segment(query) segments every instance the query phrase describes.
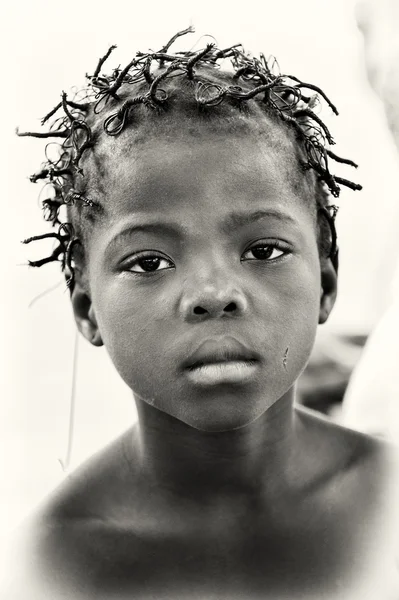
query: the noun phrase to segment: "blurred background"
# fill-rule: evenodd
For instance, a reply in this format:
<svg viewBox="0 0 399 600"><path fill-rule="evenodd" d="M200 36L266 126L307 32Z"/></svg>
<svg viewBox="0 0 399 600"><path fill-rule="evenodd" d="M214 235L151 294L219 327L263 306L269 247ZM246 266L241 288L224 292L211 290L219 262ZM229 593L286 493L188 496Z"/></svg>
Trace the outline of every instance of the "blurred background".
<svg viewBox="0 0 399 600"><path fill-rule="evenodd" d="M390 305L395 270L398 257L399 207L397 188L398 158L383 104L370 86L366 72L363 39L356 22L354 0L255 1L243 3L201 1L137 2L95 0L58 2L44 0L5 2L0 10L1 34L1 200L1 328L0 393L1 493L3 530L13 528L64 476L60 461L66 460L75 335L75 327L64 282L57 264L29 270L25 262L42 256L41 245L22 246L20 240L46 231L39 204L41 184L30 184L28 176L37 171L44 156L45 141L16 137L13 130L39 130L40 118L59 102L61 91L84 85L84 74L93 72L99 58L113 42L119 46L109 63L110 68L126 64L138 49L159 48L175 33L191 24L197 30L190 38L200 48L208 41L200 36L211 33L222 48L241 41L246 49L276 56L283 71L319 85L339 108L338 118L323 104L322 117L333 131L337 153L357 161L361 167L356 172L343 165L336 172L364 185L362 193L342 189L337 220L340 261L338 302L328 323L320 328L312 360L299 385L299 400L341 421L343 399L350 375L361 355L368 336ZM93 348L80 337L77 348L76 401L71 469L130 425L136 417L132 396L113 368L104 349Z"/></svg>

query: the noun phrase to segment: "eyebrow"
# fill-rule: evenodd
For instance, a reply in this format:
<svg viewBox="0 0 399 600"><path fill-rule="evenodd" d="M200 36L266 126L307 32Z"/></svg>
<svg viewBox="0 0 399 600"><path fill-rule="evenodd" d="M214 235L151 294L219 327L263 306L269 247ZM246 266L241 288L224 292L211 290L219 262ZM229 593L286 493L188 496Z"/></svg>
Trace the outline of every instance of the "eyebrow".
<svg viewBox="0 0 399 600"><path fill-rule="evenodd" d="M225 233L230 233L230 232L253 223L262 219L268 219L272 218L284 223L292 225L298 225L297 221L287 213L274 209L263 209L250 212L245 211L237 212L232 212L221 226L221 231Z"/></svg>
<svg viewBox="0 0 399 600"><path fill-rule="evenodd" d="M177 224L158 221L152 222L131 224L121 231L119 232L111 239L106 248L106 252L110 252L126 240L131 239L136 234L141 232L167 235L177 237L183 237L186 232L187 234L186 228Z"/></svg>
<svg viewBox="0 0 399 600"><path fill-rule="evenodd" d="M132 224L116 234L110 241L107 246L106 251L110 251L125 240L129 239L136 234L140 232L160 234L172 236L181 238L189 233L189 229L179 224L162 221L152 221L154 222L138 223ZM229 233L243 227L247 226L260 220L273 218L290 225L297 225L297 221L287 213L274 209L265 209L250 212L244 211L230 213L220 227L221 233Z"/></svg>

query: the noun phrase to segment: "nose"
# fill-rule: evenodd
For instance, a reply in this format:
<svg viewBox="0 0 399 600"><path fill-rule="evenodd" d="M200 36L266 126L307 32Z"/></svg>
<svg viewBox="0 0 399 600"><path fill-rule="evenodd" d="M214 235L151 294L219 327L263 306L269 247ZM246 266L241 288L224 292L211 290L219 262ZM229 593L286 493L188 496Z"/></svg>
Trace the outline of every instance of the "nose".
<svg viewBox="0 0 399 600"><path fill-rule="evenodd" d="M221 318L236 317L245 314L247 308L248 302L244 293L238 286L224 280L213 284L209 282L201 284L199 283L190 290L186 290L181 302L181 308L185 321L199 321L211 318Z"/></svg>

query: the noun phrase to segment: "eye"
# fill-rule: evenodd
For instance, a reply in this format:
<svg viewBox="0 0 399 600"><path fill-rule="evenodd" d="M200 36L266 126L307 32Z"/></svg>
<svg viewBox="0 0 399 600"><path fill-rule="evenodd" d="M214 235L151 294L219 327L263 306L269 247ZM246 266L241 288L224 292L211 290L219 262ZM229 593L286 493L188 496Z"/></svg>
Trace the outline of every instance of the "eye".
<svg viewBox="0 0 399 600"><path fill-rule="evenodd" d="M136 273L151 273L164 270L171 268L172 262L158 255L147 253L149 254L141 255L137 256L128 263L125 268L129 271Z"/></svg>
<svg viewBox="0 0 399 600"><path fill-rule="evenodd" d="M280 242L274 241L267 243L259 243L253 246L244 253L242 260L246 259L249 260L258 260L272 262L281 258L289 253L289 249L285 246L283 246Z"/></svg>

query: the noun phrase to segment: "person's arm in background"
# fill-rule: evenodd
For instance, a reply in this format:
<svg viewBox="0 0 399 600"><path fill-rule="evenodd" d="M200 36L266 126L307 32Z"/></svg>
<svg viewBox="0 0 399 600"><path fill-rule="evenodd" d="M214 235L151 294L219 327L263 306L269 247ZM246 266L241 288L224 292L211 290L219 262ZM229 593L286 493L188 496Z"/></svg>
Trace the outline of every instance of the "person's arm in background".
<svg viewBox="0 0 399 600"><path fill-rule="evenodd" d="M343 401L342 422L347 426L380 436L399 445L399 243L397 249L397 269L392 288L392 302L369 337L361 358L353 373ZM364 37L365 59L368 77L371 85L384 104L388 124L399 153L399 0L369 0L356 5L356 16L359 28ZM398 188L394 188L393 193L399 197Z"/></svg>

